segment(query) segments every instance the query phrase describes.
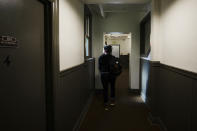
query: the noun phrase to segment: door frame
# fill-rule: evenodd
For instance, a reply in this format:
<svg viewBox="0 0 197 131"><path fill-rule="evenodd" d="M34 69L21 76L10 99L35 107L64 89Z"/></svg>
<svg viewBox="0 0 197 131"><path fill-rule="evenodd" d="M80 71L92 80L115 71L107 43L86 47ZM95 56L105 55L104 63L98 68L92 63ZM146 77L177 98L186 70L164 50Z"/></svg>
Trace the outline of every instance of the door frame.
<svg viewBox="0 0 197 131"><path fill-rule="evenodd" d="M53 62L52 57L53 59L52 52L52 48L53 44L52 39L53 36L52 31L52 11L53 7L52 6L52 2L48 0L37 0L40 2L44 5L44 42L44 49L45 67L45 100L46 122L46 131L54 131L54 109L53 84Z"/></svg>
<svg viewBox="0 0 197 131"><path fill-rule="evenodd" d="M132 32L124 32L116 31L114 32L118 32L122 34L130 34L131 39L130 44L129 60L129 85L128 89L130 90L134 90L131 88L132 83L131 78L132 74L132 70L131 65L132 67L131 62L132 58L131 60L132 54L131 55L132 51L132 43L133 37ZM103 48L105 44L105 36L106 34L110 34L113 32L103 32Z"/></svg>
<svg viewBox="0 0 197 131"><path fill-rule="evenodd" d="M149 55L151 51L151 47L150 46L147 52L145 52L145 25L149 20L151 23L151 11L149 11L145 16L140 23L140 55L139 62L140 60L139 71L139 83L140 95L142 91L142 57L148 57L148 55ZM151 27L150 28L151 30Z"/></svg>

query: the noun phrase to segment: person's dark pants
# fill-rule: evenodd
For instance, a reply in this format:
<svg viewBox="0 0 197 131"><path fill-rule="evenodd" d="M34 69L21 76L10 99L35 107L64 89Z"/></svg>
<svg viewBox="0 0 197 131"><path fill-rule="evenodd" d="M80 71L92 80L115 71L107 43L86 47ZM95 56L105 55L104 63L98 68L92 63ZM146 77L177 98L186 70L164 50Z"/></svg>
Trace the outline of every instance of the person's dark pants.
<svg viewBox="0 0 197 131"><path fill-rule="evenodd" d="M116 77L111 75L107 73L101 73L101 80L103 87L103 93L104 99L104 103L107 103L108 101L108 94L109 86L110 84L111 92L111 98L114 99L115 97L115 83Z"/></svg>

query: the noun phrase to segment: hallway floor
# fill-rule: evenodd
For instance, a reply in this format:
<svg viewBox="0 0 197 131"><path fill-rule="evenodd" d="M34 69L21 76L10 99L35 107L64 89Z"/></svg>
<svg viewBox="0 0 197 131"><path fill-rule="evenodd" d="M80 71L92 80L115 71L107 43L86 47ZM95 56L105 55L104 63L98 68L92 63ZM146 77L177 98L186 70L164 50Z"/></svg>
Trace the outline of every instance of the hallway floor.
<svg viewBox="0 0 197 131"><path fill-rule="evenodd" d="M105 111L103 105L103 100L102 93L96 93L93 99L93 101L85 118L80 128L80 131L160 131L159 127L154 125L151 125L150 121L148 119L148 109L143 102L141 98L137 95L133 93L129 93L128 89L129 79L128 80L129 76L128 70L124 70L120 76L118 78L116 82L116 106L114 107L110 107L109 111Z"/></svg>

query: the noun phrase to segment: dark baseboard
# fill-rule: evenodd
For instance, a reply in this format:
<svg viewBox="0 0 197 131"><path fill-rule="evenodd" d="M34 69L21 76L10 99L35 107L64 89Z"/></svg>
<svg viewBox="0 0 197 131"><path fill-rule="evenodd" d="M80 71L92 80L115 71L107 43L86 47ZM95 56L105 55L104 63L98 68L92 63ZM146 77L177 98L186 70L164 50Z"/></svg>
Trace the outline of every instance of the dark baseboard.
<svg viewBox="0 0 197 131"><path fill-rule="evenodd" d="M79 117L79 118L76 123L73 129L73 131L79 131L82 123L86 116L88 112L90 106L93 100L94 92L92 93L91 94L85 106L84 105L84 109L82 111L80 116Z"/></svg>

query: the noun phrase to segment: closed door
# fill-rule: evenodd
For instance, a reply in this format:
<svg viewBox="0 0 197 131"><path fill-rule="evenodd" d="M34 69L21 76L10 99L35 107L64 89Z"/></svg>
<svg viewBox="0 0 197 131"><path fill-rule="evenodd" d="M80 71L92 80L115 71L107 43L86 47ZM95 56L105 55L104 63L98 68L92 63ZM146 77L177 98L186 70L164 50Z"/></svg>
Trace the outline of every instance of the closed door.
<svg viewBox="0 0 197 131"><path fill-rule="evenodd" d="M44 5L37 0L0 0L0 36L5 35L14 36L18 41L18 48L4 48L0 47L0 131L44 131L46 128L46 116L45 112L46 108L45 101L45 68L44 45Z"/></svg>

